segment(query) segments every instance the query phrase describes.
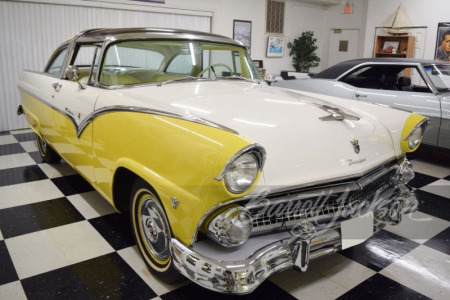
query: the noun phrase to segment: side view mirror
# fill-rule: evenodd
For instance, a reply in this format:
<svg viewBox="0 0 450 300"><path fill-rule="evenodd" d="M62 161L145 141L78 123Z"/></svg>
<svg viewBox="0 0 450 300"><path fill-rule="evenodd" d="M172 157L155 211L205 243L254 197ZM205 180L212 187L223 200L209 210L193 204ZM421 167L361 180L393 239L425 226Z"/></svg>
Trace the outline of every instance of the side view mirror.
<svg viewBox="0 0 450 300"><path fill-rule="evenodd" d="M78 80L80 72L77 66L71 65L67 67L65 71L65 77L70 80L77 81L78 85L79 85L80 89L85 90L86 88L87 87L78 81Z"/></svg>
<svg viewBox="0 0 450 300"><path fill-rule="evenodd" d="M65 71L65 77L70 80L77 80L79 76L80 72L77 66L71 65L67 67Z"/></svg>

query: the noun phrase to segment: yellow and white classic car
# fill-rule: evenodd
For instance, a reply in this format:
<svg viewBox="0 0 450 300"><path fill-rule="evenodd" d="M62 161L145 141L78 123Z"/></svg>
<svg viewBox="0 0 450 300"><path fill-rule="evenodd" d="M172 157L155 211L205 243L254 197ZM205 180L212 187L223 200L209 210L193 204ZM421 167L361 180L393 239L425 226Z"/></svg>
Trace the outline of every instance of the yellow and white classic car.
<svg viewBox="0 0 450 300"><path fill-rule="evenodd" d="M249 293L275 272L290 268L306 271L309 261L362 242L383 226L400 222L403 214L413 212L417 206L416 193L406 184L415 175L405 155L418 147L428 122L427 118L408 112L355 101L268 86L262 79L243 45L229 38L200 32L134 28L130 29L94 29L84 31L65 41L54 53L43 72L23 71L18 85L22 100L17 113L23 114L36 135L43 162L56 163L62 158L79 173L108 201L120 212L129 212L137 245L147 265L162 281L173 282L184 276L206 288L225 293Z"/></svg>

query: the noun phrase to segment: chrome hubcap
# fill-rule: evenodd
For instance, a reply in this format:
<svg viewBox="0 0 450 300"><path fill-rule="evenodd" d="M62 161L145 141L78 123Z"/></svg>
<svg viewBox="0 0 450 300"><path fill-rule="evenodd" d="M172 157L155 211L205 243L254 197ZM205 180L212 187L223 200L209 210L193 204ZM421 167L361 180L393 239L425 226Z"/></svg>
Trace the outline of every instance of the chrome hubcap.
<svg viewBox="0 0 450 300"><path fill-rule="evenodd" d="M156 201L156 199L148 198L143 200L140 209L140 213L141 227L149 250L158 260L164 260L168 258L170 254L169 249L169 245L170 231L162 209Z"/></svg>
<svg viewBox="0 0 450 300"><path fill-rule="evenodd" d="M44 139L43 139L39 137L38 138L38 142L41 153L44 154L46 153L46 149L47 145Z"/></svg>

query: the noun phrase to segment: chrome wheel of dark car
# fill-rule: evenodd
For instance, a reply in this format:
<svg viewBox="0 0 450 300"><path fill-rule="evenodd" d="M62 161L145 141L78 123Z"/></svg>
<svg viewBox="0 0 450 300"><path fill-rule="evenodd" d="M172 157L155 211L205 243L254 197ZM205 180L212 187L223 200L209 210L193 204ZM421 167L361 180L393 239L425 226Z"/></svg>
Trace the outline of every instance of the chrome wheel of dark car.
<svg viewBox="0 0 450 300"><path fill-rule="evenodd" d="M165 282L177 282L182 278L181 274L173 267L170 250L171 230L165 212L155 191L145 182L139 179L135 183L132 190L130 202L131 202L131 207L130 211L133 231L138 247L143 257L145 262L152 272Z"/></svg>
<svg viewBox="0 0 450 300"><path fill-rule="evenodd" d="M36 133L36 138L38 147L42 160L47 163L55 163L60 161L61 157L49 146L45 140L38 135Z"/></svg>

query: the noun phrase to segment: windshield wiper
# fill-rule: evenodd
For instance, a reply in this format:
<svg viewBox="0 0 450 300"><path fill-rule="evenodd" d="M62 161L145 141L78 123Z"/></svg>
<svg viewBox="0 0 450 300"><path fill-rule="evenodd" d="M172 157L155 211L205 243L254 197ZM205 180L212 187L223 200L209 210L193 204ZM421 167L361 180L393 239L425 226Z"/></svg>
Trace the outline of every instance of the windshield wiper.
<svg viewBox="0 0 450 300"><path fill-rule="evenodd" d="M157 85L158 86L162 86L162 85L176 82L189 81L206 80L210 80L212 79L197 77L192 76L189 76L185 77L176 79L172 79L164 81L159 82Z"/></svg>
<svg viewBox="0 0 450 300"><path fill-rule="evenodd" d="M224 76L217 78L220 79L241 80L246 80L244 81L259 83L263 81L264 80L251 79L241 76L233 75L231 76Z"/></svg>

